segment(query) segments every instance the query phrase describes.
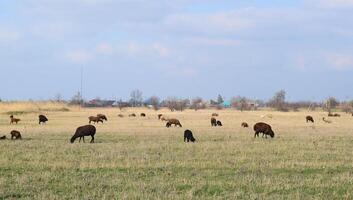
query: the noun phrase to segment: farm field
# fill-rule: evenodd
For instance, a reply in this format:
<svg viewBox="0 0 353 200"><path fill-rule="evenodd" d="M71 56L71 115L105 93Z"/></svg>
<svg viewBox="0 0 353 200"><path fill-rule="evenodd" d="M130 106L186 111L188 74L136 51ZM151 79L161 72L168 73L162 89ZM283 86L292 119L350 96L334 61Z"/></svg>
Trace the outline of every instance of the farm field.
<svg viewBox="0 0 353 200"><path fill-rule="evenodd" d="M9 125L9 114L2 112L0 119L0 136L5 135L9 138L9 132L14 129L19 130L22 134L23 140L12 141L8 139L0 142L0 199L353 199L353 117L342 112L340 118L330 118L331 124L325 123L320 119L328 114L324 112L291 112L251 111L243 112L232 110L187 110L183 112L171 112L167 110L129 109L120 110L116 108L102 109L71 109L67 111L55 111L41 112L49 118L47 125L38 125L38 112L21 113L14 116L22 119L18 125ZM77 127L88 123L87 116L105 113L109 120L103 124L96 125L97 131L94 144L89 143L91 137L86 137L86 143L77 143L71 144L69 140ZM253 124L261 121L269 123L275 132L275 139L254 138ZM159 113L179 119L183 128L165 128L165 122L159 121L157 117ZM187 129L193 130L197 143L183 143L183 132ZM212 112L220 113L218 119L222 121L224 127L211 127L210 120ZM127 114L145 112L147 117L129 118ZM316 120L314 125L305 122L305 117L309 113ZM244 121L248 122L251 128L243 128L239 125ZM124 119L117 117L120 113L125 115ZM260 116L270 114L272 118Z"/></svg>

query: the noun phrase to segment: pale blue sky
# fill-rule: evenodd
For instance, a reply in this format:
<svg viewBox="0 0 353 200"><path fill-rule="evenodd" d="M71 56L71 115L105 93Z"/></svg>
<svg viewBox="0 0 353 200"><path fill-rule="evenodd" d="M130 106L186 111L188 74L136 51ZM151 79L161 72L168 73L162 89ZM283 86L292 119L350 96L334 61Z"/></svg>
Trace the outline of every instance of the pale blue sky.
<svg viewBox="0 0 353 200"><path fill-rule="evenodd" d="M173 96L215 98L219 93L228 98L239 95L268 100L277 90L286 89L289 100L320 100L330 96L335 96L343 100L353 97L353 0L300 0L296 1L254 0L233 1L218 0L32 0L1 0L0 5L0 99L44 99L53 97L59 93L66 98L73 96L80 87L80 68L84 67L84 97L88 99L96 97L109 98L128 98L131 90L138 89L143 90L145 98L155 94L162 97Z"/></svg>

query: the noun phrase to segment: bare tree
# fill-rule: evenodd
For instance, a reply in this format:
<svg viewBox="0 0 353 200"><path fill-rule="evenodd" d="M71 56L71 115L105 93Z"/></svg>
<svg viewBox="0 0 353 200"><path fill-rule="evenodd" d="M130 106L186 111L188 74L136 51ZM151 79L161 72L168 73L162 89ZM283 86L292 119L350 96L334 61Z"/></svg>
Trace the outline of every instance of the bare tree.
<svg viewBox="0 0 353 200"><path fill-rule="evenodd" d="M175 97L170 97L163 103L165 103L165 107L166 105L172 112L176 110L178 111L182 111L190 104L190 100L188 99L179 99Z"/></svg>
<svg viewBox="0 0 353 200"><path fill-rule="evenodd" d="M329 114L330 112L331 114L331 110L335 108L339 105L339 101L334 97L330 97L326 100L325 105L325 107Z"/></svg>
<svg viewBox="0 0 353 200"><path fill-rule="evenodd" d="M203 106L203 101L201 97L197 97L193 99L192 98L191 104L191 108L195 110L196 112L199 108L200 110Z"/></svg>
<svg viewBox="0 0 353 200"><path fill-rule="evenodd" d="M122 110L122 109L129 106L129 103L121 101L123 100L121 98L118 102L117 100L117 105L120 110L121 112Z"/></svg>
<svg viewBox="0 0 353 200"><path fill-rule="evenodd" d="M131 103L133 107L140 106L142 105L143 97L142 99L142 94L143 94L140 90L136 89L137 90L133 90L130 95L130 103Z"/></svg>
<svg viewBox="0 0 353 200"><path fill-rule="evenodd" d="M236 109L243 111L245 110L249 110L248 99L246 97L236 96L238 97L233 97L231 100L231 104L232 106L238 108Z"/></svg>
<svg viewBox="0 0 353 200"><path fill-rule="evenodd" d="M60 95L59 93L55 95L54 100L56 102L62 102L63 100L61 94Z"/></svg>
<svg viewBox="0 0 353 200"><path fill-rule="evenodd" d="M151 99L149 100L151 105L153 106L154 110L158 110L159 108L160 100L157 96L153 96L149 98Z"/></svg>
<svg viewBox="0 0 353 200"><path fill-rule="evenodd" d="M352 113L352 104L351 106L349 102L346 102L341 105L341 110L346 113Z"/></svg>
<svg viewBox="0 0 353 200"><path fill-rule="evenodd" d="M165 106L167 106L172 112L176 110L177 109L177 105L178 99L175 97L170 97L166 99L165 102Z"/></svg>
<svg viewBox="0 0 353 200"><path fill-rule="evenodd" d="M83 100L80 92L77 92L71 99L69 103L71 105L82 105L84 101Z"/></svg>
<svg viewBox="0 0 353 200"><path fill-rule="evenodd" d="M276 92L274 96L272 98L268 103L268 105L274 108L279 111L287 111L285 99L286 93L284 90L279 90L281 91Z"/></svg>

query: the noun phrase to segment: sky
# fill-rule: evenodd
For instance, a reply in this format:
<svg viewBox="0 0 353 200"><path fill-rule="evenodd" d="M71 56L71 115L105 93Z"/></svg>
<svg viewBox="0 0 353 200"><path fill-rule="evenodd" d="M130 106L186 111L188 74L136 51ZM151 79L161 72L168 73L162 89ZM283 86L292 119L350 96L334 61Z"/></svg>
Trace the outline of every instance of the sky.
<svg viewBox="0 0 353 200"><path fill-rule="evenodd" d="M270 99L276 91L283 89L287 92L287 100L303 100L320 101L332 95L344 101L353 97L353 0L207 0L23 0L19 1L0 0L0 98L7 100L46 99L53 98L59 94L64 98L69 99L80 90L80 73L83 69L83 98L88 99L99 97L109 99L128 99L131 91L137 89L141 90L145 98L155 95L165 98L174 96L188 98L199 96L207 99L216 98L219 93L227 99L239 95L257 99Z"/></svg>

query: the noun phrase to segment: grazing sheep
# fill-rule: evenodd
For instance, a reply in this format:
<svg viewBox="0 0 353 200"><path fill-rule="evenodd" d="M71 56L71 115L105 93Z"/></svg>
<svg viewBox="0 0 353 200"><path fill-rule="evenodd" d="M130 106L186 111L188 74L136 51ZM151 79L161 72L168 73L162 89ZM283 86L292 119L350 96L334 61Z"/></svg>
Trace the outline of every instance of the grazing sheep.
<svg viewBox="0 0 353 200"><path fill-rule="evenodd" d="M326 123L332 123L332 121L330 120L325 119L325 117L323 117L322 120Z"/></svg>
<svg viewBox="0 0 353 200"><path fill-rule="evenodd" d="M146 114L145 113L141 113L140 116L142 117L146 117Z"/></svg>
<svg viewBox="0 0 353 200"><path fill-rule="evenodd" d="M332 114L333 113L328 113L328 117L340 117L340 114L336 113Z"/></svg>
<svg viewBox="0 0 353 200"><path fill-rule="evenodd" d="M82 126L77 128L75 133L70 140L71 143L75 143L73 142L77 139L75 138L79 138L81 139L82 137L84 142L84 136L91 136L92 139L91 139L90 143L94 143L94 136L96 132L96 128L92 125L84 125L86 126Z"/></svg>
<svg viewBox="0 0 353 200"><path fill-rule="evenodd" d="M102 114L97 114L97 117L101 119L102 120L107 121L107 119L106 115Z"/></svg>
<svg viewBox="0 0 353 200"><path fill-rule="evenodd" d="M266 136L267 139L267 135L270 135L272 139L273 138L275 134L274 133L270 125L267 124L262 122L258 122L260 123L256 123L254 126L255 135L254 136L256 139L256 136L259 137L259 133L262 133L263 134L262 137Z"/></svg>
<svg viewBox="0 0 353 200"><path fill-rule="evenodd" d="M118 117L123 118L125 116L123 114L119 114Z"/></svg>
<svg viewBox="0 0 353 200"><path fill-rule="evenodd" d="M40 115L38 116L39 118L39 124L43 123L44 125L48 120L48 118L44 115Z"/></svg>
<svg viewBox="0 0 353 200"><path fill-rule="evenodd" d="M10 117L11 121L10 119L10 124L16 123L17 125L20 120L20 119L14 118L14 117L12 114Z"/></svg>
<svg viewBox="0 0 353 200"><path fill-rule="evenodd" d="M188 141L194 142L197 140L193 137L193 133L189 130L185 130L184 133L184 142L190 142Z"/></svg>
<svg viewBox="0 0 353 200"><path fill-rule="evenodd" d="M213 118L214 117L218 117L219 115L216 113L212 113Z"/></svg>
<svg viewBox="0 0 353 200"><path fill-rule="evenodd" d="M314 120L312 116L306 116L306 121L307 123L310 122L314 123Z"/></svg>
<svg viewBox="0 0 353 200"><path fill-rule="evenodd" d="M217 123L218 126L223 126L221 121L218 120Z"/></svg>
<svg viewBox="0 0 353 200"><path fill-rule="evenodd" d="M179 120L177 119L169 119L167 125L169 122L170 126L169 127L173 124L176 126L182 127L182 126Z"/></svg>
<svg viewBox="0 0 353 200"><path fill-rule="evenodd" d="M92 121L95 123L99 123L99 122L103 123L103 120L100 118L95 116L91 116L87 119L89 119L89 123L90 125Z"/></svg>
<svg viewBox="0 0 353 200"><path fill-rule="evenodd" d="M129 114L129 117L136 117L136 114L132 113L133 114Z"/></svg>
<svg viewBox="0 0 353 200"><path fill-rule="evenodd" d="M212 117L211 120L211 126L217 126L217 120L216 119Z"/></svg>
<svg viewBox="0 0 353 200"><path fill-rule="evenodd" d="M249 126L246 122L242 122L241 125L244 129L245 128L249 127Z"/></svg>
<svg viewBox="0 0 353 200"><path fill-rule="evenodd" d="M14 140L21 139L22 139L22 137L19 131L15 130L11 131L10 135L11 133L11 141L14 137L16 139Z"/></svg>
<svg viewBox="0 0 353 200"><path fill-rule="evenodd" d="M158 119L160 120L162 116L162 114L158 114Z"/></svg>
<svg viewBox="0 0 353 200"><path fill-rule="evenodd" d="M0 140L5 140L6 138L5 134L4 136L0 137Z"/></svg>

